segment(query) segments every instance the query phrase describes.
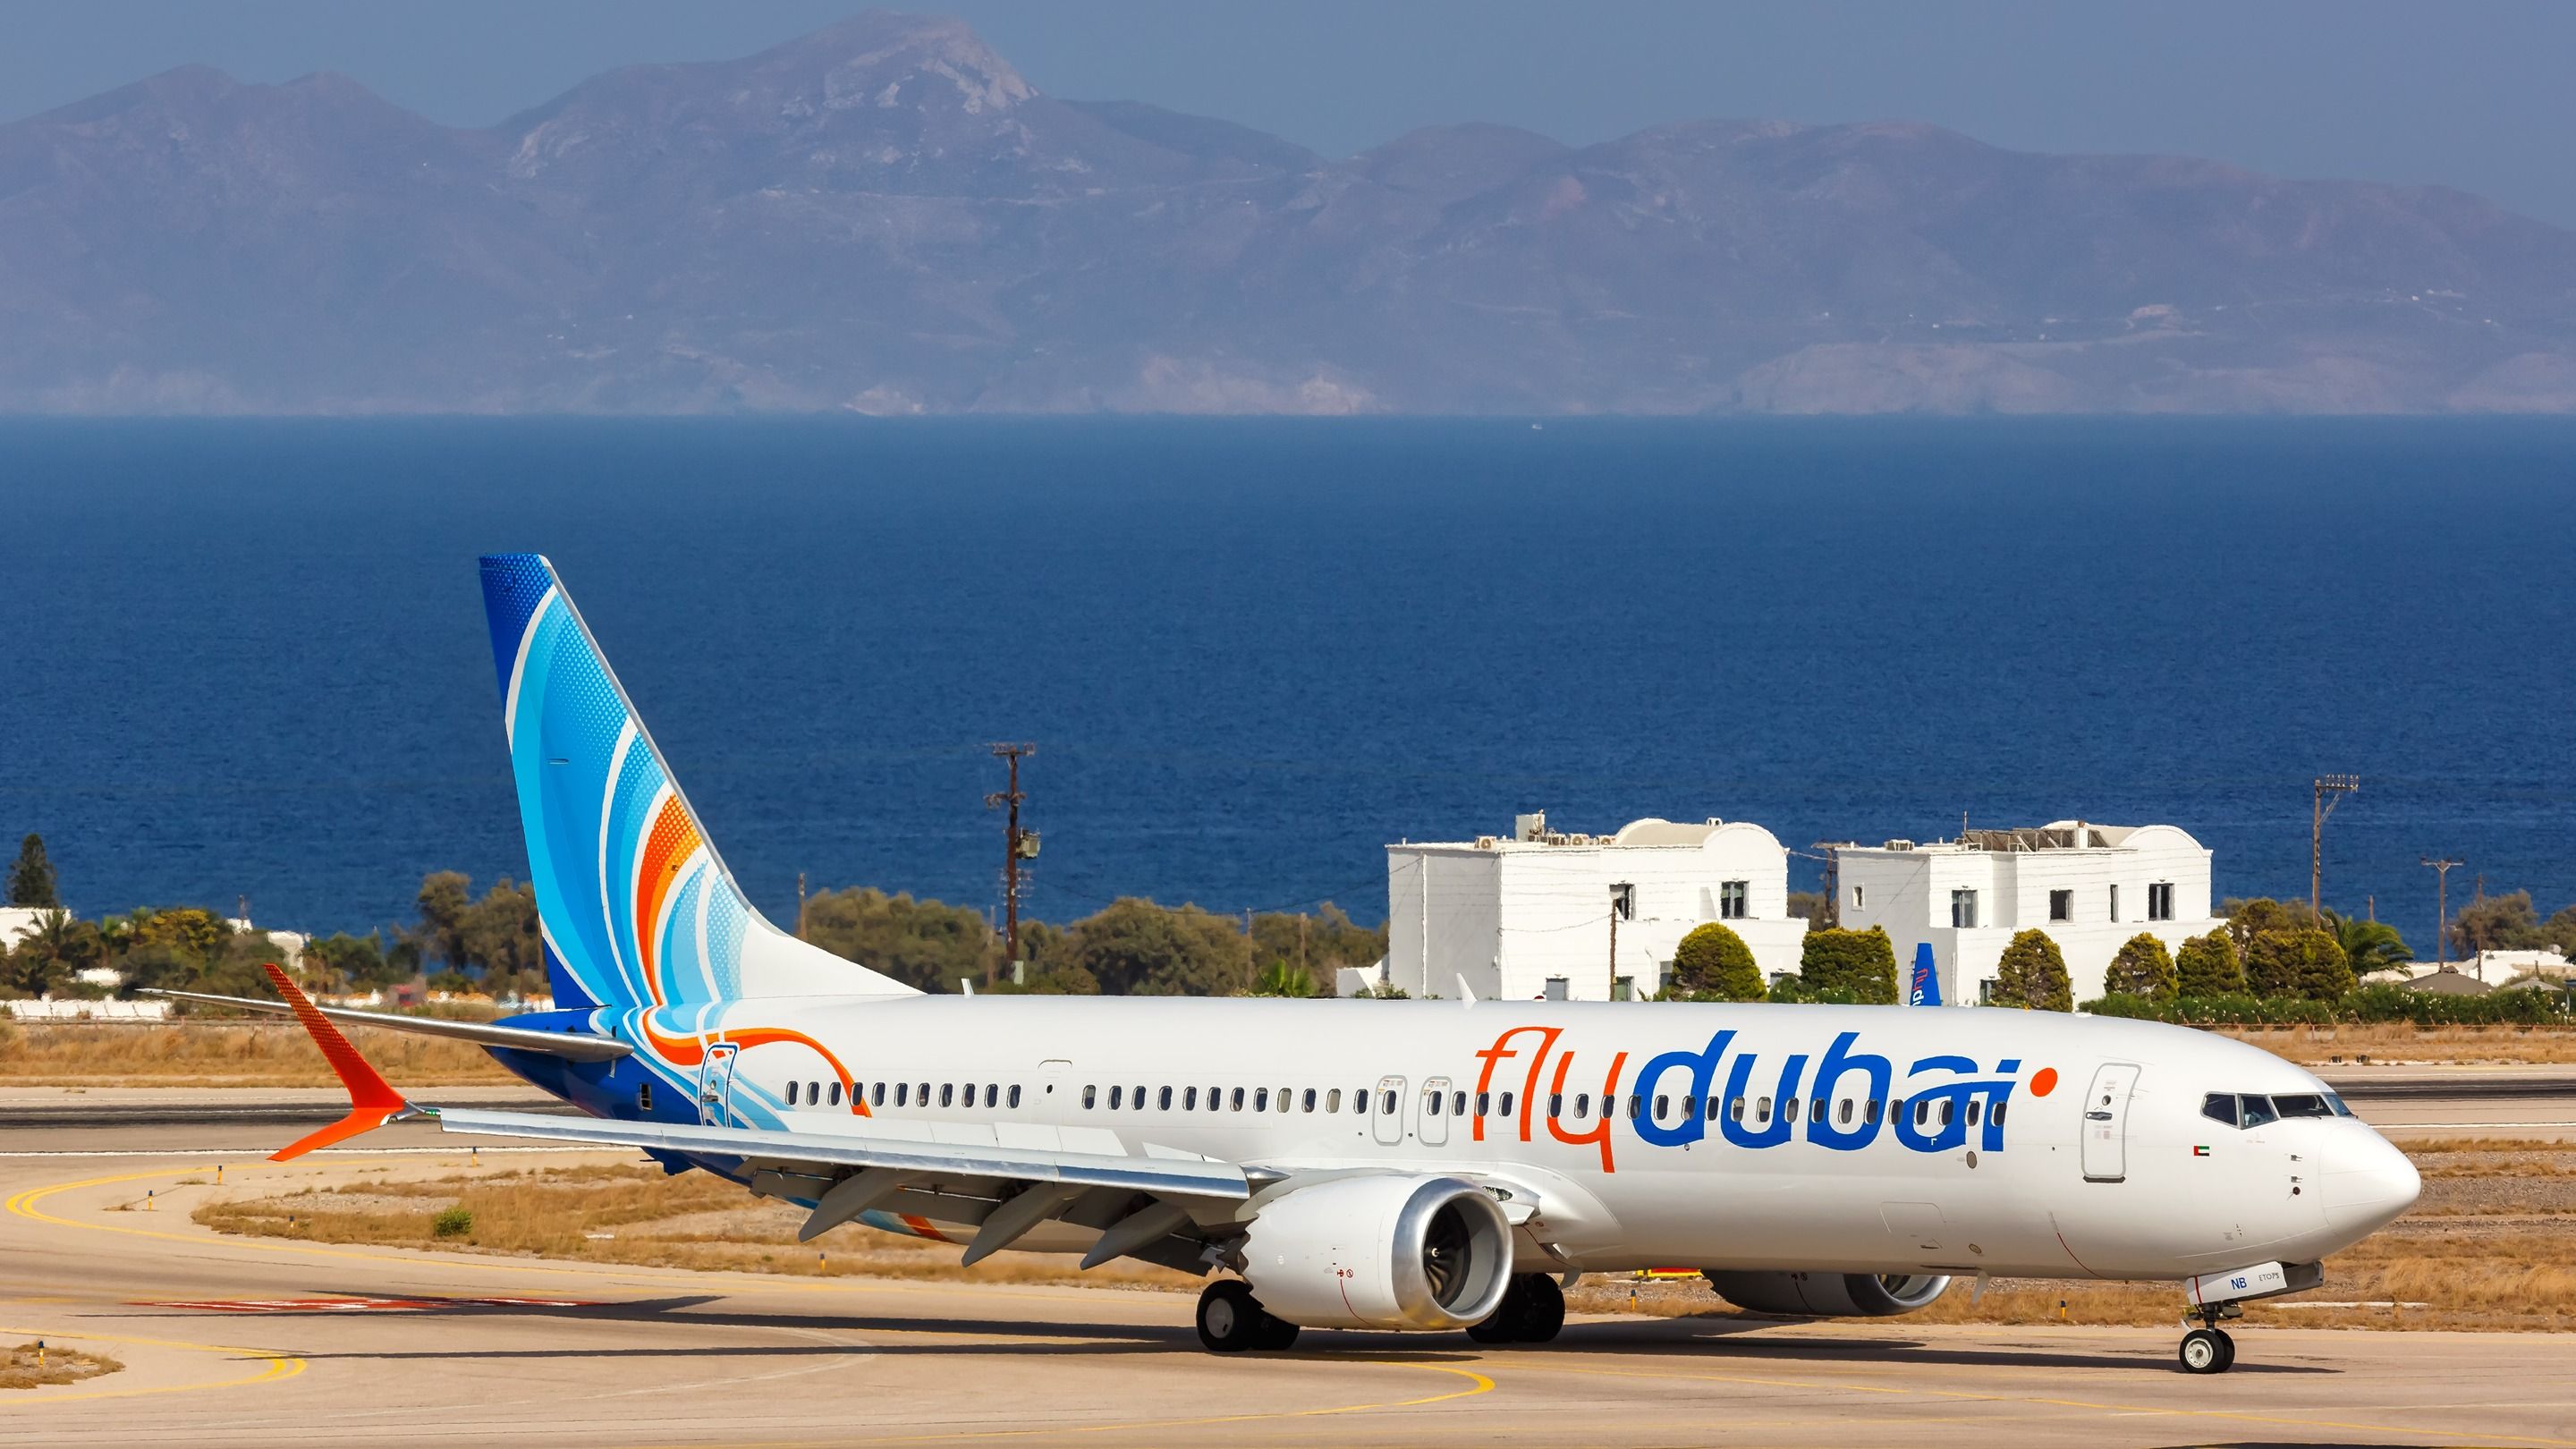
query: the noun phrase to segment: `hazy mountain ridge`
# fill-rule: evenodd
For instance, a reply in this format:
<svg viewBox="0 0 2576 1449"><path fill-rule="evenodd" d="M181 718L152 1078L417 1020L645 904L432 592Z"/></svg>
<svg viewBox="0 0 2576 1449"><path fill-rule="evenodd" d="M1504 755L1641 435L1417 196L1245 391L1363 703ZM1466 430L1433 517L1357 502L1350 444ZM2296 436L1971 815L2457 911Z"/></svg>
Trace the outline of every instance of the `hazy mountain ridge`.
<svg viewBox="0 0 2576 1449"><path fill-rule="evenodd" d="M1141 104L1048 98L955 21L874 13L742 60L621 68L487 130L438 127L335 75L255 87L192 66L0 128L0 322L20 343L0 356L0 409L53 412L696 411L1668 412L2576 410L2576 236L2451 190L2269 178L2204 160L2012 153L1918 123L1679 122L1581 149L1500 125L1434 127L1338 162L1241 126Z"/></svg>

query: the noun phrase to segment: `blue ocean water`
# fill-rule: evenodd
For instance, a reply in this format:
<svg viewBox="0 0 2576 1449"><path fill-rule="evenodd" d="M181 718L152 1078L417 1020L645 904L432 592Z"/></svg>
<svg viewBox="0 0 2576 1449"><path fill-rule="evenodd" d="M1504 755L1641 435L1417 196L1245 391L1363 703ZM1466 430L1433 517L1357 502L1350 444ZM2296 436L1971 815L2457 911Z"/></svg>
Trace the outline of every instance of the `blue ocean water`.
<svg viewBox="0 0 2576 1449"><path fill-rule="evenodd" d="M1635 816L1752 818L1796 846L2078 818L2181 823L2214 849L2221 893L2305 893L2310 776L2364 777L2331 825L2327 895L2431 940L2433 852L2466 859L2453 891L2532 889L2545 912L2576 899L2576 426L2496 421L532 421L8 422L0 433L0 834L42 831L78 910L249 898L263 923L350 930L406 917L424 871L524 874L473 558L503 548L550 553L745 888L784 919L799 873L985 905L997 901L1001 827L981 801L1001 780L986 741L1030 739L1029 821L1045 835L1030 908L1066 920L1128 892L1231 911L1337 901L1368 921L1384 914L1383 843L1507 830L1514 812L1544 807L1563 829L1608 830Z"/></svg>

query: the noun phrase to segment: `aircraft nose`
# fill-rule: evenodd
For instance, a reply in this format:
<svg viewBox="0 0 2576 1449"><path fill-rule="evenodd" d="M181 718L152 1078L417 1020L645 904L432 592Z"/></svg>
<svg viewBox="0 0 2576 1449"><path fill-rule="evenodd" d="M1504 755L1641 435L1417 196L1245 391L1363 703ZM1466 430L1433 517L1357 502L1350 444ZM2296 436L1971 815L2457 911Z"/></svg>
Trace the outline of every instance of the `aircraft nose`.
<svg viewBox="0 0 2576 1449"><path fill-rule="evenodd" d="M2421 1179L2413 1163L2397 1148L2372 1131L2356 1123L2343 1130L2325 1153L2319 1182L2320 1202L2330 1226L2357 1239L2397 1218L2416 1202L2421 1192Z"/></svg>

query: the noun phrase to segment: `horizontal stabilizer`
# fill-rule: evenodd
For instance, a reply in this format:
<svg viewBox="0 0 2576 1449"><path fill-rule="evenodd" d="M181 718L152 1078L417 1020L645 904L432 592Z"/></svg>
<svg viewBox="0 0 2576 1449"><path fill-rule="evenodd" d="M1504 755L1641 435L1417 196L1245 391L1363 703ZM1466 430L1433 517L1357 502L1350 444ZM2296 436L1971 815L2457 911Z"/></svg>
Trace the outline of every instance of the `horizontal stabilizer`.
<svg viewBox="0 0 2576 1449"><path fill-rule="evenodd" d="M312 1004L310 1008L328 1020L546 1054L578 1061L614 1060L631 1054L632 1046L612 1038L531 1030L487 1023L373 1012ZM299 1008L287 1002L147 988L144 994L278 1014L296 1014Z"/></svg>

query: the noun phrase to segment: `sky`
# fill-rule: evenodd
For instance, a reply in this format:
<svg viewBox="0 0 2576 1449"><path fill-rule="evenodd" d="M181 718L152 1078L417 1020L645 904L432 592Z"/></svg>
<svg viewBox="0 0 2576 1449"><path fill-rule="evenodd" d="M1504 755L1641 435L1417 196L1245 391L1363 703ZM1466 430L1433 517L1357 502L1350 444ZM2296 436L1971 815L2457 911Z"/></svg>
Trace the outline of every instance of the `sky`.
<svg viewBox="0 0 2576 1449"><path fill-rule="evenodd" d="M2150 6L1993 0L1803 0L1796 4L1343 0L1252 6L1223 0L954 0L922 7L965 17L1040 90L1068 98L1138 100L1234 120L1340 156L1425 125L1477 120L1511 123L1581 145L1674 119L1721 116L1821 122L1893 118L1931 121L2008 148L2199 154L2279 175L2450 184L2560 225L2576 225L2576 92L2565 71L2576 50L2576 2L2525 0L2433 4L2367 0L2170 0ZM857 12L845 0L86 0L0 0L0 121L30 115L183 63L208 62L244 80L276 82L321 69L346 72L396 102L451 125L488 125L614 65L743 55Z"/></svg>

